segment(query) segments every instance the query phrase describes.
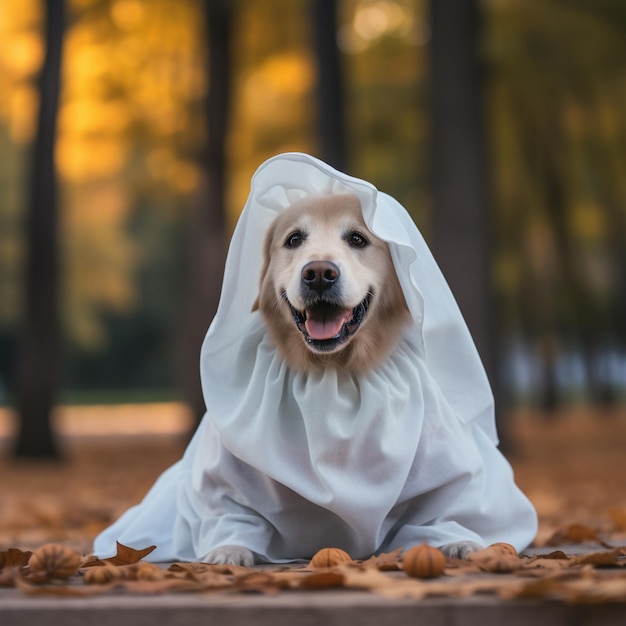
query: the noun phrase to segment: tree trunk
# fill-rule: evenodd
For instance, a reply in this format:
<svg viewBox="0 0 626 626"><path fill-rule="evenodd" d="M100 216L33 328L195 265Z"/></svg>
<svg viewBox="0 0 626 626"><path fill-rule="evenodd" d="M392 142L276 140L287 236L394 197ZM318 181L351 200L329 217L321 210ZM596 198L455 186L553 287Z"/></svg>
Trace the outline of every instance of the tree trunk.
<svg viewBox="0 0 626 626"><path fill-rule="evenodd" d="M63 0L46 0L45 5L46 13L45 34L47 45L44 63L39 80L40 101L37 132L34 146L28 211L26 223L26 258L24 286L24 312L17 357L16 392L16 407L21 422L15 453L21 457L53 458L58 456L50 420L59 387L60 355L60 335L58 303L58 284L57 197L54 153L60 82L60 74L65 13Z"/></svg>
<svg viewBox="0 0 626 626"><path fill-rule="evenodd" d="M347 164L347 155L345 126L344 89L340 53L337 44L337 0L311 0L313 35L313 46L317 67L317 131L319 142L320 158L341 171L345 171Z"/></svg>
<svg viewBox="0 0 626 626"><path fill-rule="evenodd" d="M207 65L209 89L206 105L206 123L208 135L205 153L202 157L202 175L198 198L190 219L189 249L190 253L188 319L185 341L183 376L183 386L187 400L197 420L201 418L205 410L200 378L200 351L205 334L218 306L225 259L226 217L226 140L229 120L231 56L230 49L232 21L231 4L228 0L205 0L204 5L208 43L208 61Z"/></svg>
<svg viewBox="0 0 626 626"><path fill-rule="evenodd" d="M479 33L479 11L475 0L430 0L432 31L430 67L431 71L433 235L433 246L436 258L453 292L474 339L491 383L496 399L497 417L501 415L495 327L494 302L491 280L491 239L489 213L490 200L487 184L486 143L483 120L482 78L477 49ZM505 424L498 418L501 439L506 446Z"/></svg>

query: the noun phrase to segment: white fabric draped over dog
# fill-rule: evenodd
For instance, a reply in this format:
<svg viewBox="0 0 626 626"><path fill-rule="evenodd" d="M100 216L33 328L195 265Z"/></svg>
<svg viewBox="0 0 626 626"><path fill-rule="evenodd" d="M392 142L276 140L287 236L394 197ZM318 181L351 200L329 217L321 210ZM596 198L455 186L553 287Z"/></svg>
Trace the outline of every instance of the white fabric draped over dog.
<svg viewBox="0 0 626 626"><path fill-rule="evenodd" d="M235 544L251 549L259 561L282 562L306 558L322 547L339 546L357 558L426 541L432 545L468 540L486 544L505 540L521 550L528 545L536 533L536 515L530 503L515 485L510 466L498 450L492 395L480 359L450 290L424 240L406 210L399 203L366 182L341 173L307 154L287 153L268 160L254 174L250 195L230 243L219 307L202 347L201 374L207 412L181 460L160 477L146 497L97 538L93 549L100 557L115 553L115 541L138 548L154 544L153 560L198 560L219 545ZM279 212L305 196L353 193L359 198L368 228L388 243L413 322L392 355L371 373L360 377L332 368L316 374L291 371L276 352L258 311L251 311L258 292L265 231Z"/></svg>

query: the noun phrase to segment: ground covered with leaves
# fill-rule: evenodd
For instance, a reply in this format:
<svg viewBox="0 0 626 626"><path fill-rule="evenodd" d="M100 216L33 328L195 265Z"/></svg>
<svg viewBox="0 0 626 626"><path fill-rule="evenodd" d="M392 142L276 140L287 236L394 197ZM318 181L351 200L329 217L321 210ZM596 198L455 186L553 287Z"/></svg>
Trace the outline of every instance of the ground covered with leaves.
<svg viewBox="0 0 626 626"><path fill-rule="evenodd" d="M626 601L626 498L626 415L617 411L610 413L570 412L548 418L534 414L518 414L511 423L509 456L519 484L535 504L540 517L540 528L534 547L522 556L496 545L469 561L448 560L442 575L426 580L405 574L401 554L395 553L363 562L345 561L329 567L313 567L309 564L287 568L239 568L201 564L170 564L158 567L143 561L151 546L141 553L121 546L116 557L102 560L90 554L92 537L143 496L159 473L180 457L185 445L184 436L78 437L64 439L65 461L59 464L15 463L6 453L0 457L2 488L0 503L0 585L16 587L28 595L95 595L122 588L130 593L157 593L187 591L231 593L249 591L275 593L293 590L336 588L367 590L387 597L459 596L485 592L502 598L525 597L551 597L570 602Z"/></svg>

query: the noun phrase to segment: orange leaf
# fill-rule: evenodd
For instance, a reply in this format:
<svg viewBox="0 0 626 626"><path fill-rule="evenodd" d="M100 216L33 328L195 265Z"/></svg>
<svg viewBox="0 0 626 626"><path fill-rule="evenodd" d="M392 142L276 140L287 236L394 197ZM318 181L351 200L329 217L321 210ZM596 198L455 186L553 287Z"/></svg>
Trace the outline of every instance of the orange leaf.
<svg viewBox="0 0 626 626"><path fill-rule="evenodd" d="M25 552L16 548L11 548L5 551L0 551L0 570L6 567L22 567L26 565L32 553L29 551Z"/></svg>
<svg viewBox="0 0 626 626"><path fill-rule="evenodd" d="M231 589L240 591L253 592L257 592L267 594L275 594L286 585L273 577L271 572L256 571L252 571L236 578L232 585Z"/></svg>
<svg viewBox="0 0 626 626"><path fill-rule="evenodd" d="M397 570L401 568L400 556L404 548L401 547L389 553L383 553L376 556L373 556L361 563L362 567L373 567L383 571L388 570Z"/></svg>
<svg viewBox="0 0 626 626"><path fill-rule="evenodd" d="M114 565L127 565L134 564L138 562L156 549L156 546L152 546L139 550L128 547L116 541L117 548L117 552L115 556L110 558L102 559L102 563L108 563Z"/></svg>
<svg viewBox="0 0 626 626"><path fill-rule="evenodd" d="M622 566L626 565L625 561L620 559L620 557L624 556L624 548L617 548L615 549L603 552L598 552L582 556L577 559L577 564L589 564L597 567L618 566Z"/></svg>
<svg viewBox="0 0 626 626"><path fill-rule="evenodd" d="M612 508L608 510L608 514L611 519L616 530L626 530L626 508Z"/></svg>
<svg viewBox="0 0 626 626"><path fill-rule="evenodd" d="M548 541L547 545L558 545L566 543L574 544L578 544L590 542L597 543L606 547L612 547L605 543L599 536L597 530L591 527L580 524L574 523L563 529L556 531Z"/></svg>
<svg viewBox="0 0 626 626"><path fill-rule="evenodd" d="M0 570L0 587L11 587L15 586L15 581L17 577L19 577L23 566L12 566L10 567L6 567Z"/></svg>
<svg viewBox="0 0 626 626"><path fill-rule="evenodd" d="M87 597L102 594L112 589L114 585L96 585L86 586L64 585L49 585L31 584L18 574L15 580L15 587L28 595L35 596L75 597Z"/></svg>
<svg viewBox="0 0 626 626"><path fill-rule="evenodd" d="M298 589L323 589L343 587L345 578L343 574L332 571L323 571L325 572L315 573L302 578L297 586Z"/></svg>
<svg viewBox="0 0 626 626"><path fill-rule="evenodd" d="M561 560L566 560L570 558L567 554L560 550L556 550L547 554L537 555L534 557L538 559Z"/></svg>

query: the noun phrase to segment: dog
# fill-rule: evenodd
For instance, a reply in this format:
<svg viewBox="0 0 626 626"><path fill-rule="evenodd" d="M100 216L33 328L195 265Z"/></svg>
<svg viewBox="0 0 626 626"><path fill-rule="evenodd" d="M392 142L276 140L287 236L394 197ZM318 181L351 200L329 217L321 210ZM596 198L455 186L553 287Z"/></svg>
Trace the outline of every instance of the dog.
<svg viewBox="0 0 626 626"><path fill-rule="evenodd" d="M366 226L358 197L348 194L304 198L286 209L273 221L266 235L259 291L253 310L260 311L275 346L288 366L298 371L311 372L327 368L341 369L362 377L388 358L410 322L410 314L394 266L389 247ZM211 563L253 565L254 554L246 546L226 545L210 551L203 560ZM446 556L463 558L484 546L472 541L462 541L441 546Z"/></svg>
<svg viewBox="0 0 626 626"><path fill-rule="evenodd" d="M250 195L235 227L227 256L219 305L201 348L200 374L207 411L180 460L164 471L143 499L94 539L95 554L114 554L116 542L135 547L157 546L150 556L155 562L200 560L218 564L286 563L311 558L319 549L333 545L360 559L424 542L440 548L447 556L463 558L490 543L507 542L520 551L530 544L538 528L533 506L515 484L511 466L497 448L493 397L479 356L453 296L422 235L404 207L371 184L342 173L309 155L291 152L267 159L252 176Z"/></svg>
<svg viewBox="0 0 626 626"><path fill-rule="evenodd" d="M272 224L266 236L259 297L254 308L260 310L277 348L290 367L299 370L314 370L326 367L336 367L362 373L372 369L387 357L409 320L409 312L393 264L388 246L368 229L364 221L358 197L347 195L303 199L283 212Z"/></svg>

